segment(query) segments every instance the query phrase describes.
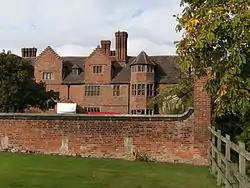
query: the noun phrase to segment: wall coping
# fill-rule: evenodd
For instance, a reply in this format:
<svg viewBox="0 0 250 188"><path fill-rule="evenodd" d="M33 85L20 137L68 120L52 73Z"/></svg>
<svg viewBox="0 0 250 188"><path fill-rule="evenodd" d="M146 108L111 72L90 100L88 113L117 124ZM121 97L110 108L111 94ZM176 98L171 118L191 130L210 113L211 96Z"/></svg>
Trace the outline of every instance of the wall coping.
<svg viewBox="0 0 250 188"><path fill-rule="evenodd" d="M193 108L188 108L185 112L181 114L167 115L141 115L121 114L70 114L56 114L36 113L0 113L0 119L15 119L20 120L18 119L25 120L94 120L115 121L119 121L123 120L134 121L182 121L188 118L193 114L194 110Z"/></svg>

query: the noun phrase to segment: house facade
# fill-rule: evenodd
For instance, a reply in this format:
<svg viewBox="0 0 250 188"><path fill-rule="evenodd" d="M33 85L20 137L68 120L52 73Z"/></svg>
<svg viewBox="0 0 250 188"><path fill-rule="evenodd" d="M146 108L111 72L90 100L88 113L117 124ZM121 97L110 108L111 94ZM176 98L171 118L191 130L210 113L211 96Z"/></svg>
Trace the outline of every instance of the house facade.
<svg viewBox="0 0 250 188"><path fill-rule="evenodd" d="M178 67L178 56L149 56L143 51L136 56L127 55L128 33L123 31L119 31L115 33L115 50L111 49L111 40L101 40L100 43L88 57L66 57L60 56L49 46L45 49L37 56L37 48L22 48L22 57L32 61L34 68L34 76L37 82L42 81L46 83L46 89L55 91L60 93L60 99L68 99L76 103L86 112L118 112L122 114L152 114L160 112L156 107L149 107L148 103L157 93L170 85L179 83L180 70Z"/></svg>

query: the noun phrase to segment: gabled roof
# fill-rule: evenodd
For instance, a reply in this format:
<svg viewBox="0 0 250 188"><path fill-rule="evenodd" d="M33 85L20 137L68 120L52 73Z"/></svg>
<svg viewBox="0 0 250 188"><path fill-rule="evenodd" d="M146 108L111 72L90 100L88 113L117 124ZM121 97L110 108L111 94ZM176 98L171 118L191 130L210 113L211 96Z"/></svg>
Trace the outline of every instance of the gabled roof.
<svg viewBox="0 0 250 188"><path fill-rule="evenodd" d="M133 65L151 65L155 66L155 63L151 60L149 58L147 54L143 51L133 60L133 61L130 65L130 66Z"/></svg>
<svg viewBox="0 0 250 188"><path fill-rule="evenodd" d="M103 57L107 58L108 60L112 61L110 57L111 56L109 56L105 53L103 51L100 47L99 44L95 49L87 58L85 62L89 60L90 58L91 60L91 57L95 55L97 53L99 53L103 55Z"/></svg>
<svg viewBox="0 0 250 188"><path fill-rule="evenodd" d="M62 60L62 58L53 50L51 46L46 46L48 47L44 49L39 55L40 56L37 56L36 60L40 58L42 55L48 51L52 52L58 59Z"/></svg>

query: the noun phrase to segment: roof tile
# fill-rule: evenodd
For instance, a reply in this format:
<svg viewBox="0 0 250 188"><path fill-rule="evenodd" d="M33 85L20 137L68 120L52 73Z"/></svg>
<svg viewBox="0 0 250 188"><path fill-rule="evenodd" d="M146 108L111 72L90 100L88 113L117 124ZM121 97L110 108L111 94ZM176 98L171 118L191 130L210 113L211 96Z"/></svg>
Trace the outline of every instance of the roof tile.
<svg viewBox="0 0 250 188"><path fill-rule="evenodd" d="M140 53L133 61L132 61L130 65L155 65L155 63L150 59L149 58L147 54L143 51L141 52Z"/></svg>

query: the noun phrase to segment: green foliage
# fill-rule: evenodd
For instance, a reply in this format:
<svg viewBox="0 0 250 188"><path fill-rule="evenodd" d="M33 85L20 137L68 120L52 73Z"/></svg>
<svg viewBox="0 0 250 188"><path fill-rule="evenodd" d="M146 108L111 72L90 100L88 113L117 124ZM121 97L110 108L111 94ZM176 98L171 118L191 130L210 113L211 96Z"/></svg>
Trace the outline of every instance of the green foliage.
<svg viewBox="0 0 250 188"><path fill-rule="evenodd" d="M139 151L134 151L136 152L133 152L134 157L135 155L135 159L136 161L149 162L150 161L148 156L145 152L144 154L137 152Z"/></svg>
<svg viewBox="0 0 250 188"><path fill-rule="evenodd" d="M181 59L182 68L185 70L190 67L194 67L196 75L201 76L206 75L206 69L211 67L212 81L206 86L211 90L214 104L214 114L217 116L221 116L224 114L233 114L236 116L244 116L250 108L250 80L249 67L247 63L249 57L250 31L249 33L250 21L249 1L241 0L182 0L182 4L186 5L181 15L176 17L179 23L177 26L177 31L183 31L183 39L177 43L177 52Z"/></svg>
<svg viewBox="0 0 250 188"><path fill-rule="evenodd" d="M52 97L56 97L56 94L53 92L46 92L44 83L36 83L33 77L33 71L34 73L33 67L30 62L20 57L15 55L10 52L3 51L0 55L0 96L1 94L0 103L0 112L23 112L25 108L29 106L41 108L43 110L48 109L48 102Z"/></svg>
<svg viewBox="0 0 250 188"><path fill-rule="evenodd" d="M191 71L187 72L189 73L182 73L179 84L172 85L163 90L150 101L149 106L158 105L158 107L163 108L166 104L166 106L171 107L164 113L171 114L178 114L182 113L189 107L193 107L193 99L194 77L191 73Z"/></svg>
<svg viewBox="0 0 250 188"><path fill-rule="evenodd" d="M243 121L242 132L238 135L236 137L237 141L239 141L244 142L246 146L246 150L249 151L250 151L250 122L249 120L247 121Z"/></svg>
<svg viewBox="0 0 250 188"><path fill-rule="evenodd" d="M230 135L232 141L236 143L239 141L244 142L246 145L246 150L250 151L250 110L245 116L240 118L233 115L227 114L220 117L216 117L214 124L218 130L219 128L224 136L225 133L226 134Z"/></svg>
<svg viewBox="0 0 250 188"><path fill-rule="evenodd" d="M222 132L231 135L232 139L243 140L248 146L250 150L250 119L248 118L250 110L250 66L249 62L250 52L249 48L250 42L250 34L249 30L250 26L250 1L240 0L182 0L181 4L186 6L181 15L176 16L179 23L176 28L178 32L183 32L183 39L177 43L177 52L181 59L182 70L186 70L190 67L195 68L195 73L198 77L206 75L206 71L209 67L212 78L207 84L205 88L210 90L212 96L214 123L217 123Z"/></svg>

